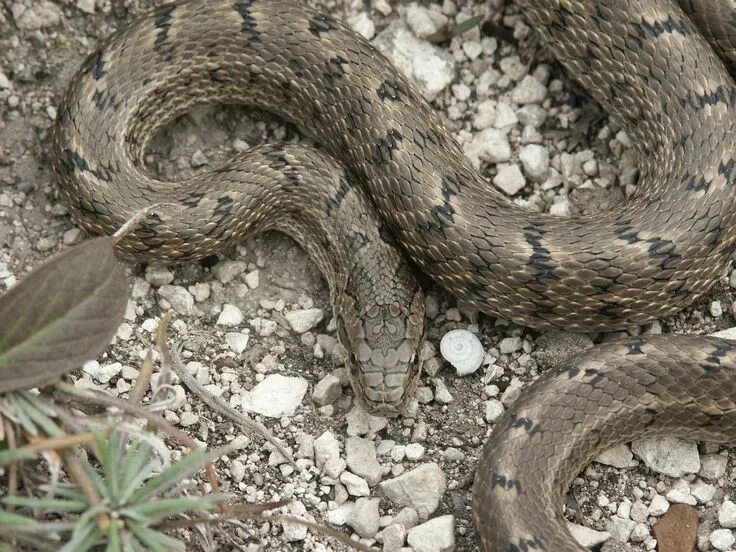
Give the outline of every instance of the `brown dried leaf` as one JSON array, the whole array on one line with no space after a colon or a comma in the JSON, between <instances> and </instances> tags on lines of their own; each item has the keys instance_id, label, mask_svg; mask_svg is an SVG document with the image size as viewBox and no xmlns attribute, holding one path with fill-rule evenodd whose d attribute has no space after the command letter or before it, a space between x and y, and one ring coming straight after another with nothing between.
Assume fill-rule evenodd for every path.
<instances>
[{"instance_id":1,"label":"brown dried leaf","mask_svg":"<svg viewBox=\"0 0 736 552\"><path fill-rule=\"evenodd\" d=\"M122 320L128 297L128 285L124 270L114 257L112 239L105 237L90 239L78 246L67 249L36 268L20 282L0 297L0 392L30 388L81 366L85 361L97 358L108 344Z\"/></svg>"}]
</instances>

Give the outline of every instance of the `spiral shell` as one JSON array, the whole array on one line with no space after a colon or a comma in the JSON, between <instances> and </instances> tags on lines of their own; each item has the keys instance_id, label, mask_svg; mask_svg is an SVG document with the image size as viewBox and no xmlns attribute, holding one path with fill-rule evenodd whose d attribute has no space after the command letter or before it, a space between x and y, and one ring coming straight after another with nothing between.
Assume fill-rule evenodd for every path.
<instances>
[{"instance_id":1,"label":"spiral shell","mask_svg":"<svg viewBox=\"0 0 736 552\"><path fill-rule=\"evenodd\" d=\"M479 368L484 358L484 350L482 345L478 338L472 333L466 330L457 329L459 330L453 330L444 335L440 343L440 351L444 359L451 363L456 368L457 374L461 376L471 374Z\"/></svg>"}]
</instances>

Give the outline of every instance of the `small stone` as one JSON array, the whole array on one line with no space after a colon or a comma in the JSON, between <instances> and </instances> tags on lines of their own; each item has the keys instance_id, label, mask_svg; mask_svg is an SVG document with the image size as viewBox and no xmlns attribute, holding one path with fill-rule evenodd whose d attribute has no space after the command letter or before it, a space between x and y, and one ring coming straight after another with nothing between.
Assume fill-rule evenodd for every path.
<instances>
[{"instance_id":1,"label":"small stone","mask_svg":"<svg viewBox=\"0 0 736 552\"><path fill-rule=\"evenodd\" d=\"M243 321L244 317L242 311L237 307L231 304L225 304L217 320L216 325L230 327L240 325Z\"/></svg>"},{"instance_id":2,"label":"small stone","mask_svg":"<svg viewBox=\"0 0 736 552\"><path fill-rule=\"evenodd\" d=\"M720 551L730 551L736 540L732 531L728 529L719 529L712 532L709 537L709 540L713 547Z\"/></svg>"},{"instance_id":3,"label":"small stone","mask_svg":"<svg viewBox=\"0 0 736 552\"><path fill-rule=\"evenodd\" d=\"M249 289L254 289L258 288L259 284L259 270L257 269L252 271L251 271L244 275L244 280Z\"/></svg>"},{"instance_id":4,"label":"small stone","mask_svg":"<svg viewBox=\"0 0 736 552\"><path fill-rule=\"evenodd\" d=\"M424 457L425 451L425 447L418 443L412 443L407 445L405 450L406 458L410 461L417 461Z\"/></svg>"},{"instance_id":5,"label":"small stone","mask_svg":"<svg viewBox=\"0 0 736 552\"><path fill-rule=\"evenodd\" d=\"M496 106L496 114L494 123L494 127L503 131L507 132L518 123L518 119L512 107L507 102L499 101Z\"/></svg>"},{"instance_id":6,"label":"small stone","mask_svg":"<svg viewBox=\"0 0 736 552\"><path fill-rule=\"evenodd\" d=\"M282 521L281 523L284 537L287 542L295 542L304 540L307 537L308 527L302 524L291 523L287 521ZM307 511L303 503L299 501L292 501L288 506L288 513L297 518L305 519L304 515Z\"/></svg>"},{"instance_id":7,"label":"small stone","mask_svg":"<svg viewBox=\"0 0 736 552\"><path fill-rule=\"evenodd\" d=\"M691 485L691 493L695 498L699 504L705 504L712 500L715 495L716 491L716 487L701 480L699 480Z\"/></svg>"},{"instance_id":8,"label":"small stone","mask_svg":"<svg viewBox=\"0 0 736 552\"><path fill-rule=\"evenodd\" d=\"M221 261L213 266L211 270L215 277L224 284L228 284L243 272L247 268L247 264L241 261Z\"/></svg>"},{"instance_id":9,"label":"small stone","mask_svg":"<svg viewBox=\"0 0 736 552\"><path fill-rule=\"evenodd\" d=\"M520 105L529 104L539 104L544 100L547 94L547 90L546 86L531 75L526 75L512 91L511 96L512 101Z\"/></svg>"},{"instance_id":10,"label":"small stone","mask_svg":"<svg viewBox=\"0 0 736 552\"><path fill-rule=\"evenodd\" d=\"M699 473L700 476L712 480L716 480L722 477L726 471L728 458L724 455L714 454L710 454L701 456L701 467Z\"/></svg>"},{"instance_id":11,"label":"small stone","mask_svg":"<svg viewBox=\"0 0 736 552\"><path fill-rule=\"evenodd\" d=\"M95 10L95 0L77 0L76 7L82 11L88 14L94 14Z\"/></svg>"},{"instance_id":12,"label":"small stone","mask_svg":"<svg viewBox=\"0 0 736 552\"><path fill-rule=\"evenodd\" d=\"M320 380L315 387L313 393L312 398L317 406L323 406L334 403L342 394L342 388L339 377L338 377L333 374L329 374Z\"/></svg>"},{"instance_id":13,"label":"small stone","mask_svg":"<svg viewBox=\"0 0 736 552\"><path fill-rule=\"evenodd\" d=\"M697 473L700 468L700 460L696 444L673 437L657 437L640 439L632 442L632 451L643 460L646 465L654 471L677 479L688 473Z\"/></svg>"},{"instance_id":14,"label":"small stone","mask_svg":"<svg viewBox=\"0 0 736 552\"><path fill-rule=\"evenodd\" d=\"M380 527L379 502L380 498L371 498L363 497L357 499L353 508L347 518L345 523L354 529L362 538L371 538L375 536Z\"/></svg>"},{"instance_id":15,"label":"small stone","mask_svg":"<svg viewBox=\"0 0 736 552\"><path fill-rule=\"evenodd\" d=\"M622 443L614 447L608 449L599 455L594 461L606 465L612 466L618 468L630 468L639 464L634 460L632 452L628 445Z\"/></svg>"},{"instance_id":16,"label":"small stone","mask_svg":"<svg viewBox=\"0 0 736 552\"><path fill-rule=\"evenodd\" d=\"M601 532L579 525L568 522L567 525L568 529L577 542L582 546L589 549L597 547L611 538L611 534L607 532Z\"/></svg>"},{"instance_id":17,"label":"small stone","mask_svg":"<svg viewBox=\"0 0 736 552\"><path fill-rule=\"evenodd\" d=\"M723 314L723 309L720 301L711 301L709 310L711 315L716 318L720 318Z\"/></svg>"},{"instance_id":18,"label":"small stone","mask_svg":"<svg viewBox=\"0 0 736 552\"><path fill-rule=\"evenodd\" d=\"M208 162L206 155L200 150L196 150L193 154L191 160L191 165L196 168L201 167L207 164Z\"/></svg>"},{"instance_id":19,"label":"small stone","mask_svg":"<svg viewBox=\"0 0 736 552\"><path fill-rule=\"evenodd\" d=\"M492 128L487 128L476 134L469 142L466 142L463 148L467 156L473 161L475 166L480 166L480 161L484 161L493 164L507 162L511 160L511 148L506 134L498 129Z\"/></svg>"},{"instance_id":20,"label":"small stone","mask_svg":"<svg viewBox=\"0 0 736 552\"><path fill-rule=\"evenodd\" d=\"M657 494L653 498L648 509L648 514L654 517L658 517L662 515L667 512L670 507L670 504L664 496Z\"/></svg>"},{"instance_id":21,"label":"small stone","mask_svg":"<svg viewBox=\"0 0 736 552\"><path fill-rule=\"evenodd\" d=\"M529 180L533 182L542 182L547 178L549 171L549 153L547 149L539 145L533 144L522 146L519 156L524 173Z\"/></svg>"},{"instance_id":22,"label":"small stone","mask_svg":"<svg viewBox=\"0 0 736 552\"><path fill-rule=\"evenodd\" d=\"M695 498L690 493L690 487L687 481L680 479L675 482L671 490L667 492L665 496L670 503L677 503L686 504L694 506L697 502Z\"/></svg>"},{"instance_id":23,"label":"small stone","mask_svg":"<svg viewBox=\"0 0 736 552\"><path fill-rule=\"evenodd\" d=\"M375 36L375 24L366 12L360 12L346 20L353 30L367 39L370 40Z\"/></svg>"},{"instance_id":24,"label":"small stone","mask_svg":"<svg viewBox=\"0 0 736 552\"><path fill-rule=\"evenodd\" d=\"M385 528L381 533L383 542L383 552L400 552L406 541L407 529L399 523L392 523Z\"/></svg>"},{"instance_id":25,"label":"small stone","mask_svg":"<svg viewBox=\"0 0 736 552\"><path fill-rule=\"evenodd\" d=\"M111 379L119 374L123 368L121 363L114 363L103 365L102 366L96 361L88 361L83 366L83 371L91 376L92 378L101 383L108 383Z\"/></svg>"},{"instance_id":26,"label":"small stone","mask_svg":"<svg viewBox=\"0 0 736 552\"><path fill-rule=\"evenodd\" d=\"M242 404L243 409L269 417L293 416L299 406L308 387L308 382L302 377L288 377L277 374L271 374L266 377L249 392L244 393Z\"/></svg>"},{"instance_id":27,"label":"small stone","mask_svg":"<svg viewBox=\"0 0 736 552\"><path fill-rule=\"evenodd\" d=\"M443 90L452 83L455 77L455 62L453 56L446 51L418 38L401 22L395 22L390 25L376 37L373 42L376 47L389 58L398 69L417 84L425 99L432 101ZM391 90L386 90L386 94L391 94ZM378 8L374 3L374 8Z\"/></svg>"},{"instance_id":28,"label":"small stone","mask_svg":"<svg viewBox=\"0 0 736 552\"><path fill-rule=\"evenodd\" d=\"M168 302L173 310L182 315L187 316L191 315L195 313L194 304L194 299L187 289L181 286L169 285L163 285L158 288L159 295Z\"/></svg>"},{"instance_id":29,"label":"small stone","mask_svg":"<svg viewBox=\"0 0 736 552\"><path fill-rule=\"evenodd\" d=\"M377 461L375 447L373 441L355 436L347 438L345 446L347 465L350 471L364 478L371 487L379 483L382 477L383 473L381 466Z\"/></svg>"},{"instance_id":30,"label":"small stone","mask_svg":"<svg viewBox=\"0 0 736 552\"><path fill-rule=\"evenodd\" d=\"M508 337L502 339L499 344L499 349L502 354L510 354L516 352L522 348L523 342L520 337Z\"/></svg>"},{"instance_id":31,"label":"small stone","mask_svg":"<svg viewBox=\"0 0 736 552\"><path fill-rule=\"evenodd\" d=\"M400 506L409 506L416 510L421 520L426 520L438 507L440 498L446 490L446 477L437 463L426 463L395 478L380 483L379 487L382 493L393 503Z\"/></svg>"},{"instance_id":32,"label":"small stone","mask_svg":"<svg viewBox=\"0 0 736 552\"><path fill-rule=\"evenodd\" d=\"M62 13L60 9L51 2L47 0L36 0L31 5L31 7L27 7L20 3L14 3L11 7L11 13L15 21L19 28L29 30L35 30L55 26L61 21Z\"/></svg>"},{"instance_id":33,"label":"small stone","mask_svg":"<svg viewBox=\"0 0 736 552\"><path fill-rule=\"evenodd\" d=\"M353 496L370 496L370 490L367 482L362 478L348 471L343 471L340 475L340 480L345 486L349 494Z\"/></svg>"},{"instance_id":34,"label":"small stone","mask_svg":"<svg viewBox=\"0 0 736 552\"><path fill-rule=\"evenodd\" d=\"M158 287L162 285L169 284L174 280L174 274L165 267L157 265L148 265L145 274L145 280L153 286Z\"/></svg>"},{"instance_id":35,"label":"small stone","mask_svg":"<svg viewBox=\"0 0 736 552\"><path fill-rule=\"evenodd\" d=\"M653 527L652 532L658 543L658 549L663 551L672 552L692 552L696 542L699 520L697 511L690 506L683 504L674 504L669 509Z\"/></svg>"},{"instance_id":36,"label":"small stone","mask_svg":"<svg viewBox=\"0 0 736 552\"><path fill-rule=\"evenodd\" d=\"M241 461L237 460L233 460L230 465L230 472L231 476L234 481L239 482L243 480L245 476L246 471L245 466Z\"/></svg>"},{"instance_id":37,"label":"small stone","mask_svg":"<svg viewBox=\"0 0 736 552\"><path fill-rule=\"evenodd\" d=\"M526 186L526 182L525 179L518 165L516 163L499 165L497 174L493 179L493 184L498 188L509 196L513 196Z\"/></svg>"},{"instance_id":38,"label":"small stone","mask_svg":"<svg viewBox=\"0 0 736 552\"><path fill-rule=\"evenodd\" d=\"M228 346L231 350L238 354L242 353L247 347L249 339L249 335L239 332L227 332L225 335L225 339Z\"/></svg>"},{"instance_id":39,"label":"small stone","mask_svg":"<svg viewBox=\"0 0 736 552\"><path fill-rule=\"evenodd\" d=\"M454 531L455 521L453 515L444 515L432 519L420 525L414 527L409 530L407 534L407 541L414 552L451 552L455 547Z\"/></svg>"},{"instance_id":40,"label":"small stone","mask_svg":"<svg viewBox=\"0 0 736 552\"><path fill-rule=\"evenodd\" d=\"M309 331L322 321L324 314L321 308L307 308L288 312L284 315L291 327L293 331L300 334Z\"/></svg>"},{"instance_id":41,"label":"small stone","mask_svg":"<svg viewBox=\"0 0 736 552\"><path fill-rule=\"evenodd\" d=\"M629 519L625 519L617 515L613 515L606 524L606 531L610 533L612 539L624 543L628 541L633 530L637 523Z\"/></svg>"},{"instance_id":42,"label":"small stone","mask_svg":"<svg viewBox=\"0 0 736 552\"><path fill-rule=\"evenodd\" d=\"M62 240L65 245L74 245L79 243L82 241L83 235L79 228L73 228L63 233Z\"/></svg>"},{"instance_id":43,"label":"small stone","mask_svg":"<svg viewBox=\"0 0 736 552\"><path fill-rule=\"evenodd\" d=\"M485 418L487 422L491 423L495 423L502 415L504 411L504 406L499 400L495 399L490 400L486 401Z\"/></svg>"},{"instance_id":44,"label":"small stone","mask_svg":"<svg viewBox=\"0 0 736 552\"><path fill-rule=\"evenodd\" d=\"M438 32L441 28L447 24L448 20L446 16L440 13L430 10L425 7L414 2L412 2L406 6L406 22L409 27L417 37L423 39Z\"/></svg>"},{"instance_id":45,"label":"small stone","mask_svg":"<svg viewBox=\"0 0 736 552\"><path fill-rule=\"evenodd\" d=\"M724 500L724 501L719 510L718 517L718 521L721 527L726 528L736 528L736 504L730 500Z\"/></svg>"},{"instance_id":46,"label":"small stone","mask_svg":"<svg viewBox=\"0 0 736 552\"><path fill-rule=\"evenodd\" d=\"M190 411L186 411L181 414L180 418L180 422L179 422L182 427L189 427L194 425L199 422L199 417L194 413Z\"/></svg>"},{"instance_id":47,"label":"small stone","mask_svg":"<svg viewBox=\"0 0 736 552\"><path fill-rule=\"evenodd\" d=\"M333 460L338 459L340 455L339 443L332 433L330 431L326 431L319 437L313 441L315 464L321 470L327 462Z\"/></svg>"}]
</instances>

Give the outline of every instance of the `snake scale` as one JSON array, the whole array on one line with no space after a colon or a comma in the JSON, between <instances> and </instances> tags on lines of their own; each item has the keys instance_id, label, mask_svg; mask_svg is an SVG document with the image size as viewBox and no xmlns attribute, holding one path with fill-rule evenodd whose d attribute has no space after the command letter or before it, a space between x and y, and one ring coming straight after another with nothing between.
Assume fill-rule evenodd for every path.
<instances>
[{"instance_id":1,"label":"snake scale","mask_svg":"<svg viewBox=\"0 0 736 552\"><path fill-rule=\"evenodd\" d=\"M124 256L141 261L178 262L205 257L252 233L271 228L292 234L313 257L329 284L341 342L351 351L349 362L356 397L374 412L398 412L410 397L421 368L417 352L423 338L423 298L407 264L393 246L397 243L416 266L453 294L482 311L537 328L557 327L588 332L628 327L674 313L706 292L724 273L736 245L736 147L736 86L708 41L720 48L731 29L728 0L607 0L521 0L524 17L550 45L561 63L625 129L640 151L639 192L630 202L598 215L563 218L522 210L492 190L471 166L441 120L410 82L368 43L331 16L281 0L200 0L162 6L106 39L77 72L60 104L53 140L54 164L63 198L78 223L92 233L110 233L141 208L152 210L120 247ZM473 509L482 550L537 551L580 550L565 528L561 496L579 469L603 448L644 434L673 433L720 442L736 442L736 342L703 337L651 336L602 345L539 378L497 424L481 456L475 480ZM142 155L156 130L198 103L251 103L292 121L320 144L320 149L294 144L266 144L184 182L156 181L142 169Z\"/></svg>"}]
</instances>

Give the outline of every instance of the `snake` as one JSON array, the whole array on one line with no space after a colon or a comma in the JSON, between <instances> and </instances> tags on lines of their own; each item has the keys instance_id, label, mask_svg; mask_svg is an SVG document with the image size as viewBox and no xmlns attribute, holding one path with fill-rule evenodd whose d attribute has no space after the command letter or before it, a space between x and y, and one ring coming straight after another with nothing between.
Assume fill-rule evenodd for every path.
<instances>
[{"instance_id":1,"label":"snake","mask_svg":"<svg viewBox=\"0 0 736 552\"><path fill-rule=\"evenodd\" d=\"M142 209L146 214L118 247L121 255L134 261L172 263L204 259L257 232L272 229L292 235L312 257L328 283L339 338L349 352L348 365L355 396L370 412L396 414L407 406L422 369L421 349L425 339L424 298L413 274L421 272L462 301L484 313L535 328L590 332L628 328L673 314L704 295L724 275L736 246L736 88L730 74L728 0L519 0L526 21L550 47L560 63L624 129L639 153L637 193L632 199L601 213L564 217L525 210L494 189L471 164L437 112L410 81L370 44L328 13L280 0L194 0L160 6L104 39L75 74L60 103L52 138L53 162L61 197L79 225L92 234L110 234ZM605 343L543 374L497 422L479 459L473 487L473 511L481 550L536 551L582 551L568 532L562 510L562 495L580 469L604 448L641 436L667 433L724 443L736 443L736 341L697 336L653 335ZM252 104L292 122L317 144L279 143L262 145L182 181L171 182L151 177L144 165L145 151L158 128L203 103Z\"/></svg>"}]
</instances>

